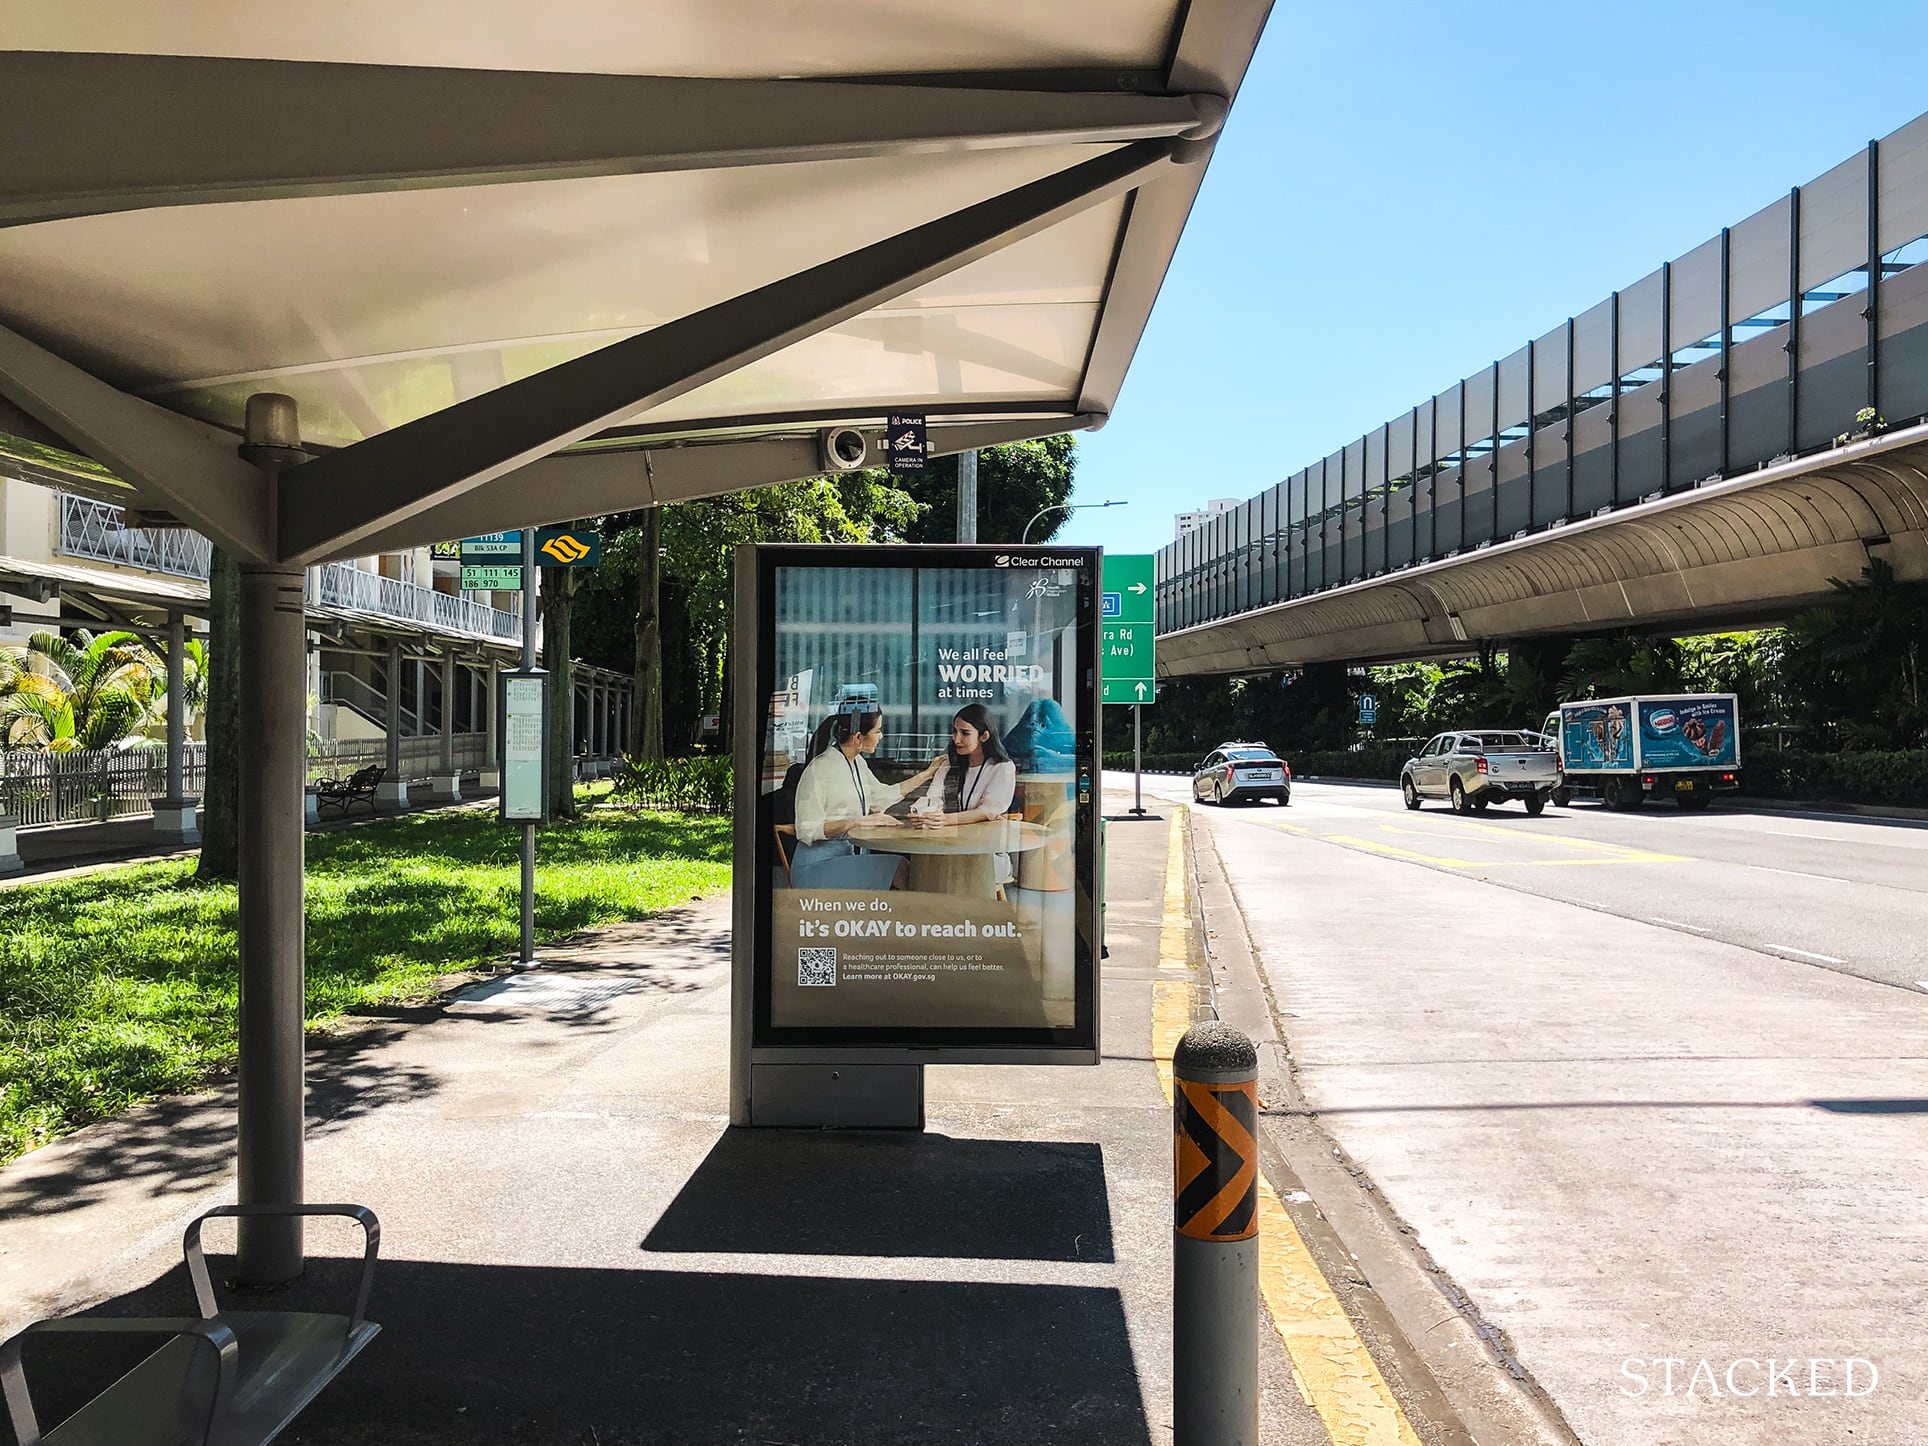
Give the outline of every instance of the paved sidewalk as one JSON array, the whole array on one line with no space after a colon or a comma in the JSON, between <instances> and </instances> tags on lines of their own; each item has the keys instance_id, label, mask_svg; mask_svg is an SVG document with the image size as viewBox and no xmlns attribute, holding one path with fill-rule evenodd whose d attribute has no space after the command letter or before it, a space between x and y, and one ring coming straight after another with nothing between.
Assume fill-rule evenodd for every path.
<instances>
[{"instance_id":1,"label":"paved sidewalk","mask_svg":"<svg viewBox=\"0 0 1928 1446\"><path fill-rule=\"evenodd\" d=\"M365 1202L381 1215L385 1239L371 1312L384 1334L286 1433L288 1443L993 1443L1169 1441L1170 1118L1150 1048L1169 858L1165 820L1111 824L1109 949L1102 982L1106 1063L1097 1068L932 1068L926 1133L727 1130L728 909L720 898L545 952L550 968L489 982L436 1009L357 1020L311 1050L308 1198ZM146 1108L43 1149L0 1174L0 1335L37 1316L96 1304L108 1314L177 1314L191 1302L178 1261L179 1226L204 1207L232 1197L232 1096L226 1088ZM1261 1330L1263 1442L1283 1446L1329 1439L1301 1396L1277 1334ZM340 1285L352 1240L318 1223L309 1249L328 1254L290 1294L291 1303ZM95 1356L55 1383L49 1407L89 1375L97 1388L113 1363Z\"/></svg>"}]
</instances>

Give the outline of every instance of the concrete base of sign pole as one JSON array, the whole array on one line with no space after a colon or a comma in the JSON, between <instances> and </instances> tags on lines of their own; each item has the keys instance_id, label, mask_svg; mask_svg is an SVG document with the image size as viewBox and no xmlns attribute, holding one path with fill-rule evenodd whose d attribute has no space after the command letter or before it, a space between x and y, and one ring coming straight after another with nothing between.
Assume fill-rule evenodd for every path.
<instances>
[{"instance_id":1,"label":"concrete base of sign pole","mask_svg":"<svg viewBox=\"0 0 1928 1446\"><path fill-rule=\"evenodd\" d=\"M405 781L397 779L385 779L378 783L376 793L376 806L380 812L404 813L409 810L409 798L408 785Z\"/></svg>"},{"instance_id":2,"label":"concrete base of sign pole","mask_svg":"<svg viewBox=\"0 0 1928 1446\"><path fill-rule=\"evenodd\" d=\"M200 841L197 818L197 799L154 798L150 801L153 812L153 832L157 839L186 846L197 845Z\"/></svg>"},{"instance_id":3,"label":"concrete base of sign pole","mask_svg":"<svg viewBox=\"0 0 1928 1446\"><path fill-rule=\"evenodd\" d=\"M432 801L442 803L460 802L462 797L460 789L460 774L453 772L437 772L430 775L430 797Z\"/></svg>"}]
</instances>

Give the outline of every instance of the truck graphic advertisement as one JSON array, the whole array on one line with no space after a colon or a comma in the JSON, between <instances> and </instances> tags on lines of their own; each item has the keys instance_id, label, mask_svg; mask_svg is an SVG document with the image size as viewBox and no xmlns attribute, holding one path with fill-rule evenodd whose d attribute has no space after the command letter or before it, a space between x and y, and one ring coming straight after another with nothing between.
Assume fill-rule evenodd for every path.
<instances>
[{"instance_id":1,"label":"truck graphic advertisement","mask_svg":"<svg viewBox=\"0 0 1928 1446\"><path fill-rule=\"evenodd\" d=\"M1569 772L1587 770L1632 770L1634 766L1628 703L1616 701L1598 704L1569 704L1560 709L1561 749L1565 769Z\"/></svg>"},{"instance_id":2,"label":"truck graphic advertisement","mask_svg":"<svg viewBox=\"0 0 1928 1446\"><path fill-rule=\"evenodd\" d=\"M1689 768L1732 768L1738 765L1738 726L1735 700L1729 695L1691 699L1642 701L1637 704L1642 767L1656 769Z\"/></svg>"}]
</instances>

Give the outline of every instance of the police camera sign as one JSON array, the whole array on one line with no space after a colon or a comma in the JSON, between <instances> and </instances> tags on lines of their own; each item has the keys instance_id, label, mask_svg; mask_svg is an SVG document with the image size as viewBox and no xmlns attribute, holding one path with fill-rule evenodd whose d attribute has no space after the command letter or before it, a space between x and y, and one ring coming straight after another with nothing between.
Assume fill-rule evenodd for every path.
<instances>
[{"instance_id":1,"label":"police camera sign","mask_svg":"<svg viewBox=\"0 0 1928 1446\"><path fill-rule=\"evenodd\" d=\"M888 470L892 475L921 475L926 472L928 453L927 418L925 413L892 412L888 415L886 431L886 447Z\"/></svg>"}]
</instances>

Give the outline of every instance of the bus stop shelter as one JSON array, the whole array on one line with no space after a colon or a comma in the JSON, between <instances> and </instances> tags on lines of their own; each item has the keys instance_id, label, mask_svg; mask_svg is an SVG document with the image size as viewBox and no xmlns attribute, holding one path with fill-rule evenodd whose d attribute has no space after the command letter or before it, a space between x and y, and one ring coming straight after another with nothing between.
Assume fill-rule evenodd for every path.
<instances>
[{"instance_id":1,"label":"bus stop shelter","mask_svg":"<svg viewBox=\"0 0 1928 1446\"><path fill-rule=\"evenodd\" d=\"M175 7L107 0L86 7L6 5L0 113L0 431L102 463L113 476L87 485L147 525L194 528L241 562L240 1201L302 1200L304 568L332 559L751 488L824 472L824 430L854 428L875 465L891 410L925 411L934 455L1102 425L1111 410L1269 8L1265 0L1088 0L1075 4L890 0L772 8L694 0L334 7L256 0ZM292 1277L303 1261L297 1221L248 1219L240 1240L242 1274L261 1284Z\"/></svg>"}]
</instances>

